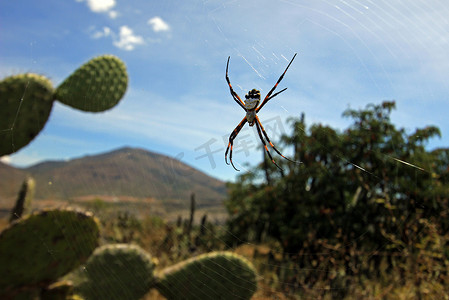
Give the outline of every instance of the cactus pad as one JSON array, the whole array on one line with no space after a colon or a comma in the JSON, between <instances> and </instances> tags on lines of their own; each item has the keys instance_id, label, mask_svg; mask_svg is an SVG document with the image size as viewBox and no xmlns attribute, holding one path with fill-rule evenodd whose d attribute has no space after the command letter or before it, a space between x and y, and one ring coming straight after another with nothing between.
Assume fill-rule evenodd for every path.
<instances>
[{"instance_id":1,"label":"cactus pad","mask_svg":"<svg viewBox=\"0 0 449 300\"><path fill-rule=\"evenodd\" d=\"M95 112L104 111L111 108L117 104L123 96L127 88L128 81L128 77L125 65L121 60L114 56L110 55L105 55L94 58L83 65L73 73L56 89L55 98L61 102L74 108L86 111Z\"/></svg>"},{"instance_id":2,"label":"cactus pad","mask_svg":"<svg viewBox=\"0 0 449 300\"><path fill-rule=\"evenodd\" d=\"M208 254L198 256L163 270L158 279L156 285L157 290L168 299L250 299L257 289L256 277L256 273L251 263L244 258L235 254L228 252L212 252Z\"/></svg>"},{"instance_id":3,"label":"cactus pad","mask_svg":"<svg viewBox=\"0 0 449 300\"><path fill-rule=\"evenodd\" d=\"M95 250L93 254L86 263L84 271L81 276L84 278L76 289L81 295L87 299L96 299L100 300L105 299L122 299L126 300L141 299L149 290L154 282L154 275L153 273L155 265L149 254L139 247L135 245L123 244L117 244L113 245L106 245Z\"/></svg>"},{"instance_id":4,"label":"cactus pad","mask_svg":"<svg viewBox=\"0 0 449 300\"><path fill-rule=\"evenodd\" d=\"M0 156L13 153L25 146L38 135L44 126L50 114L53 103L53 89L50 81L43 76L35 74L28 73L19 75L7 77L0 82Z\"/></svg>"},{"instance_id":5,"label":"cactus pad","mask_svg":"<svg viewBox=\"0 0 449 300\"><path fill-rule=\"evenodd\" d=\"M0 234L0 291L29 286L45 285L54 281L85 261L98 245L99 231L98 222L90 214L67 209L65 210L48 210L33 214L18 220L12 224Z\"/></svg>"}]
</instances>

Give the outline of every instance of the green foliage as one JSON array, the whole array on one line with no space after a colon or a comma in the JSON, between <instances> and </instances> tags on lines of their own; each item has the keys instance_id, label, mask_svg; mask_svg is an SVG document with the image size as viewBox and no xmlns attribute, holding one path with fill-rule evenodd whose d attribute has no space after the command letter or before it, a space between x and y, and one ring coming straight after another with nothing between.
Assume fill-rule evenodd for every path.
<instances>
[{"instance_id":1,"label":"green foliage","mask_svg":"<svg viewBox=\"0 0 449 300\"><path fill-rule=\"evenodd\" d=\"M140 234L142 231L142 221L133 214L128 211L121 208L112 207L111 211L97 215L101 216L101 220L103 225L104 233L103 238L106 243L120 243L139 242L141 237ZM108 207L111 204L107 203Z\"/></svg>"},{"instance_id":2,"label":"green foliage","mask_svg":"<svg viewBox=\"0 0 449 300\"><path fill-rule=\"evenodd\" d=\"M41 212L27 216L14 222L0 234L0 290L9 295L13 294L18 290L24 290L28 288L45 286L84 262L98 245L99 231L98 223L90 214L69 210L46 210Z\"/></svg>"},{"instance_id":3,"label":"green foliage","mask_svg":"<svg viewBox=\"0 0 449 300\"><path fill-rule=\"evenodd\" d=\"M29 178L25 179L23 183L14 207L11 212L10 222L20 218L25 215L29 214L31 210L31 203L34 196L35 186L35 182L33 178L29 177Z\"/></svg>"},{"instance_id":4,"label":"green foliage","mask_svg":"<svg viewBox=\"0 0 449 300\"><path fill-rule=\"evenodd\" d=\"M293 136L284 138L285 142L294 148L294 159L302 162L298 165L284 162L284 168L288 170L288 174L280 174L273 168L266 170L258 169L252 174L244 174L236 184L230 184L231 196L226 205L231 217L228 224L231 232L242 240L251 238L243 232L253 232L253 237L259 237L263 235L260 231L278 240L286 252L295 253L300 250L306 240L316 237L331 239L337 238L339 230L349 237L363 235L366 247L371 248L388 240L392 241L390 234L397 235L398 244L393 243L388 246L402 248L399 240L403 239L406 226L404 211L410 212L408 221L413 222L420 218L433 216L443 210L447 209L445 201L435 201L436 197L443 199L448 198L441 192L437 192L436 187L442 184L435 174L441 171L441 161L433 154L426 151L423 145L429 138L440 135L439 129L432 126L417 130L412 135L407 135L404 129L397 129L390 121L389 115L394 107L394 102L385 102L380 105L368 105L365 110L346 110L344 116L354 118L354 123L341 134L328 126L313 125L307 131L304 119L293 120ZM268 171L272 185L256 183L263 171ZM264 224L269 224L269 228L259 227Z\"/></svg>"},{"instance_id":5,"label":"green foliage","mask_svg":"<svg viewBox=\"0 0 449 300\"><path fill-rule=\"evenodd\" d=\"M192 258L171 267L164 269L159 276L156 287L160 293L169 299L211 299L215 298L220 299L250 299L257 289L256 274L253 266L245 258L229 252L213 252Z\"/></svg>"},{"instance_id":6,"label":"green foliage","mask_svg":"<svg viewBox=\"0 0 449 300\"><path fill-rule=\"evenodd\" d=\"M319 124L307 127L303 118L292 120L293 135L282 137L285 144L293 148L294 160L302 162L298 165L282 160L283 173L270 165L261 165L250 173L243 174L235 184L229 184L230 196L226 204L230 217L228 221L228 242L234 245L247 241L260 242L266 239L275 239L282 248L286 263L291 263L300 268L290 275L280 274L284 283L296 284L300 277L310 283L323 278L323 273L315 270L333 270L337 273L326 272L327 280L344 293L349 291L347 277L356 274L370 278L378 273L378 267L384 255L389 257L388 269L400 272L411 272L406 257L414 257L417 267L425 273L434 274L421 282L441 281L448 271L449 253L436 245L448 240L449 182L449 149L426 150L425 144L431 138L440 136L439 128L428 126L409 133L391 123L390 115L396 103L387 101L377 105L370 105L360 110L347 109L343 115L353 120L352 124L342 132ZM445 263L441 273L433 273L432 267L440 260ZM332 259L317 253L327 253L332 248ZM309 257L301 253L313 253ZM382 256L372 255L381 252Z\"/></svg>"},{"instance_id":7,"label":"green foliage","mask_svg":"<svg viewBox=\"0 0 449 300\"><path fill-rule=\"evenodd\" d=\"M45 76L29 73L12 76L3 79L0 83L0 156L13 153L24 147L34 139L43 128L49 117L55 99L76 109L93 112L104 111L111 108L117 104L123 96L126 90L128 82L128 77L125 65L121 60L111 55L105 55L94 58L79 68L71 75L55 90L49 80Z\"/></svg>"},{"instance_id":8,"label":"green foliage","mask_svg":"<svg viewBox=\"0 0 449 300\"><path fill-rule=\"evenodd\" d=\"M122 61L116 57L111 55L105 55L94 58L83 65L68 77L56 90L55 98L67 105L80 110L92 112L104 111L115 106L123 96L127 88L128 78L126 68Z\"/></svg>"},{"instance_id":9,"label":"green foliage","mask_svg":"<svg viewBox=\"0 0 449 300\"><path fill-rule=\"evenodd\" d=\"M0 83L0 156L12 153L27 145L32 140L35 138L44 126L50 114L53 103L53 88L50 81L42 75L28 73L4 78Z\"/></svg>"},{"instance_id":10,"label":"green foliage","mask_svg":"<svg viewBox=\"0 0 449 300\"><path fill-rule=\"evenodd\" d=\"M105 201L100 198L95 198L89 203L91 207L92 210L97 214L101 213L104 209L108 207L108 205Z\"/></svg>"},{"instance_id":11,"label":"green foliage","mask_svg":"<svg viewBox=\"0 0 449 300\"><path fill-rule=\"evenodd\" d=\"M154 281L154 277L153 273L155 265L150 255L138 246L126 244L114 244L100 247L93 254L87 262L81 274L83 278L76 287L77 292L87 299L109 299L107 300L120 299L129 300L142 298L148 292Z\"/></svg>"}]
</instances>

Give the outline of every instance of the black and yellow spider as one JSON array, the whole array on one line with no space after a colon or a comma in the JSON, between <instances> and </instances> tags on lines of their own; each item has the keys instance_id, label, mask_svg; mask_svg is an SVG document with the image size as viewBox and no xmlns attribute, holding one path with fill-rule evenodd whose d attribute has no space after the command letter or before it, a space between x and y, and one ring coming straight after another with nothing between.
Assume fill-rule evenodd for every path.
<instances>
[{"instance_id":1,"label":"black and yellow spider","mask_svg":"<svg viewBox=\"0 0 449 300\"><path fill-rule=\"evenodd\" d=\"M284 76L286 72L296 56L296 52L292 59L272 89L268 93L260 105L259 107L258 105L261 99L259 90L253 89L245 95L245 99L244 103L232 87L228 75L228 69L230 57L228 57L226 71L226 80L229 86L231 94L234 100L246 111L246 115L230 135L228 145L225 154L225 162L229 165L227 158L228 151L230 154L230 162L235 170L240 171L233 165L232 159L233 141L247 121L250 126L256 125L257 130L259 137L263 144L267 154L273 163L280 169L281 169L277 164L272 157L262 136L262 132L267 141L276 152L284 158L292 162L295 162L282 155L281 153L270 140L257 115L261 108L270 100L287 89L286 88L272 95L272 94Z\"/></svg>"}]
</instances>

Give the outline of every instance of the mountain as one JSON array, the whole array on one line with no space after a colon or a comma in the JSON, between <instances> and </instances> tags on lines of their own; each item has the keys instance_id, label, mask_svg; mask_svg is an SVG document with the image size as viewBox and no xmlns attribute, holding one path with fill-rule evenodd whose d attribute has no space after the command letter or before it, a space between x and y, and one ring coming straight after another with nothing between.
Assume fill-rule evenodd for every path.
<instances>
[{"instance_id":1,"label":"mountain","mask_svg":"<svg viewBox=\"0 0 449 300\"><path fill-rule=\"evenodd\" d=\"M21 184L27 175L25 171L18 169L0 162L0 208L4 208L6 204L12 207L15 204L11 202L11 198L15 200L20 189Z\"/></svg>"},{"instance_id":2,"label":"mountain","mask_svg":"<svg viewBox=\"0 0 449 300\"><path fill-rule=\"evenodd\" d=\"M225 183L209 176L173 158L141 149L133 148L123 148L106 153L79 158L67 161L46 161L21 170L4 164L0 164L0 197L12 205L23 180L27 175L31 175L36 181L36 200L57 200L76 201L91 200L95 198L134 201L157 201L173 210L177 208L183 209L188 208L191 192L195 193L197 208L216 207L222 206L222 202L226 195Z\"/></svg>"}]
</instances>

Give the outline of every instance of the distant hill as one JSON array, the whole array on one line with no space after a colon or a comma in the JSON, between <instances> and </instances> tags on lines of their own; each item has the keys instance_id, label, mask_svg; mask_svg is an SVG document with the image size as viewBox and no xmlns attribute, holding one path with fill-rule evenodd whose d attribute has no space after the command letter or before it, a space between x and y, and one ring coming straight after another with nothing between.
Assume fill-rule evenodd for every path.
<instances>
[{"instance_id":1,"label":"distant hill","mask_svg":"<svg viewBox=\"0 0 449 300\"><path fill-rule=\"evenodd\" d=\"M27 175L26 171L20 170L22 169L17 169L13 167L0 162L0 204L7 202L9 202L11 198L15 198L19 191L21 185L23 181Z\"/></svg>"},{"instance_id":2,"label":"distant hill","mask_svg":"<svg viewBox=\"0 0 449 300\"><path fill-rule=\"evenodd\" d=\"M0 195L2 206L7 202L12 204L23 180L27 175L31 175L36 181L36 200L62 200L71 201L91 199L95 198L120 200L125 199L136 201L156 201L172 210L177 208L184 209L188 206L191 193L195 192L197 208L220 207L226 195L225 183L209 176L173 158L141 149L131 148L122 148L111 152L65 161L49 161L37 164L27 168L19 169L0 163Z\"/></svg>"}]
</instances>

